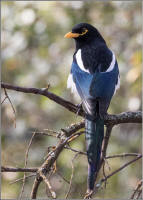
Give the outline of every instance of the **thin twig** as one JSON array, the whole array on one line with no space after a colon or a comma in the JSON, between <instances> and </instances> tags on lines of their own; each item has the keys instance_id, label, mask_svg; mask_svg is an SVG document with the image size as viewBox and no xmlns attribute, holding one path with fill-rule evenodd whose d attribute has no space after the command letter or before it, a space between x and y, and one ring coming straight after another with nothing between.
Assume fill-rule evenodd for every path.
<instances>
[{"instance_id":1,"label":"thin twig","mask_svg":"<svg viewBox=\"0 0 143 200\"><path fill-rule=\"evenodd\" d=\"M6 97L2 100L1 105L2 105L7 98L7 96L4 96Z\"/></svg>"},{"instance_id":2,"label":"thin twig","mask_svg":"<svg viewBox=\"0 0 143 200\"><path fill-rule=\"evenodd\" d=\"M83 155L87 155L87 153L85 152L74 149L69 146L65 146L64 148L72 151L79 154Z\"/></svg>"},{"instance_id":3,"label":"thin twig","mask_svg":"<svg viewBox=\"0 0 143 200\"><path fill-rule=\"evenodd\" d=\"M52 134L58 135L60 132L49 129L48 130L47 128L42 130L46 131L50 133L54 133Z\"/></svg>"},{"instance_id":4,"label":"thin twig","mask_svg":"<svg viewBox=\"0 0 143 200\"><path fill-rule=\"evenodd\" d=\"M63 176L59 171L56 171L56 172L66 183L70 184L70 181L69 181L64 177Z\"/></svg>"},{"instance_id":5,"label":"thin twig","mask_svg":"<svg viewBox=\"0 0 143 200\"><path fill-rule=\"evenodd\" d=\"M48 187L51 194L54 199L56 198L56 194L55 191L53 191L52 187L49 181L46 177L41 171L40 174L40 175Z\"/></svg>"},{"instance_id":6,"label":"thin twig","mask_svg":"<svg viewBox=\"0 0 143 200\"><path fill-rule=\"evenodd\" d=\"M35 132L35 134L39 135L37 134L44 136L49 136L59 138L58 135L54 135L49 133L41 132Z\"/></svg>"},{"instance_id":7,"label":"thin twig","mask_svg":"<svg viewBox=\"0 0 143 200\"><path fill-rule=\"evenodd\" d=\"M124 153L122 154L117 154L109 156L106 156L105 159L106 162L106 159L117 158L121 157L122 158L127 157L138 156L142 154L136 153ZM87 156L87 153L82 151L80 151L76 149L74 149L69 146L65 146L64 148L72 151L76 153L80 153L79 154Z\"/></svg>"},{"instance_id":8,"label":"thin twig","mask_svg":"<svg viewBox=\"0 0 143 200\"><path fill-rule=\"evenodd\" d=\"M141 195L142 191L142 189L140 189L139 191L138 189L138 194L136 198L137 199L139 199Z\"/></svg>"},{"instance_id":9,"label":"thin twig","mask_svg":"<svg viewBox=\"0 0 143 200\"><path fill-rule=\"evenodd\" d=\"M31 145L34 137L35 136L35 132L33 133L27 148L26 150L25 157L25 161L24 168L26 168L28 160L28 155L30 148ZM20 194L19 199L21 200L22 198L23 192L24 194L24 189L26 177L26 172L24 172L23 182Z\"/></svg>"},{"instance_id":10,"label":"thin twig","mask_svg":"<svg viewBox=\"0 0 143 200\"><path fill-rule=\"evenodd\" d=\"M133 193L130 198L131 199L135 199L135 197L136 193L137 195L136 199L138 199L141 193L141 189L143 182L143 180L140 180L137 185ZM137 193L138 193L138 194L137 194Z\"/></svg>"},{"instance_id":11,"label":"thin twig","mask_svg":"<svg viewBox=\"0 0 143 200\"><path fill-rule=\"evenodd\" d=\"M23 178L18 178L20 179L16 179L16 180L9 183L9 184L13 184L19 182L19 181L23 181ZM25 180L26 179L37 175L35 174L30 174L32 175L25 176Z\"/></svg>"},{"instance_id":12,"label":"thin twig","mask_svg":"<svg viewBox=\"0 0 143 200\"><path fill-rule=\"evenodd\" d=\"M7 97L3 100L7 99L8 99L8 100L10 103L13 113L14 117L13 122L14 122L14 126L16 129L16 112L11 100L7 92L5 87L2 89L4 89L5 97ZM1 105L3 103L2 101Z\"/></svg>"},{"instance_id":13,"label":"thin twig","mask_svg":"<svg viewBox=\"0 0 143 200\"><path fill-rule=\"evenodd\" d=\"M71 188L72 182L74 171L74 164L73 163L75 159L79 154L80 153L76 153L73 158L71 162L72 170L70 181L70 183L68 191L65 197L65 199L67 199L69 195Z\"/></svg>"},{"instance_id":14,"label":"thin twig","mask_svg":"<svg viewBox=\"0 0 143 200\"><path fill-rule=\"evenodd\" d=\"M110 156L106 156L105 159L115 158L122 157L120 158L129 157L136 156L134 157L139 156L142 154L136 153L124 153L122 154L118 154Z\"/></svg>"},{"instance_id":15,"label":"thin twig","mask_svg":"<svg viewBox=\"0 0 143 200\"><path fill-rule=\"evenodd\" d=\"M106 178L101 179L101 182L103 182L110 178L112 176L120 171L129 165L135 162L141 158L143 156L141 155L132 160L128 162L121 167L114 171L110 174L107 176L106 177Z\"/></svg>"}]
</instances>

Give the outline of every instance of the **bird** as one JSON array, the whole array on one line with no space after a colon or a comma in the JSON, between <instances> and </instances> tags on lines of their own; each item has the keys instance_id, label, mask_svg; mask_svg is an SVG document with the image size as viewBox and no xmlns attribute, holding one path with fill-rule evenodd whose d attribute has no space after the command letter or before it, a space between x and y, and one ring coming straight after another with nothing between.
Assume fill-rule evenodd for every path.
<instances>
[{"instance_id":1,"label":"bird","mask_svg":"<svg viewBox=\"0 0 143 200\"><path fill-rule=\"evenodd\" d=\"M120 77L118 65L117 60L114 53L108 47L103 37L95 27L87 23L79 23L74 26L71 31L64 35L65 38L73 38L75 41L75 51L73 55L73 59L70 73L68 77L67 84L67 88L71 88L71 92L75 93L79 95L81 99L82 106L85 112L85 136L88 166L87 191L88 193L93 192L94 188L96 175L99 167L101 155L101 151L104 134L104 119L106 114L112 98L116 91L120 86Z\"/></svg>"}]
</instances>

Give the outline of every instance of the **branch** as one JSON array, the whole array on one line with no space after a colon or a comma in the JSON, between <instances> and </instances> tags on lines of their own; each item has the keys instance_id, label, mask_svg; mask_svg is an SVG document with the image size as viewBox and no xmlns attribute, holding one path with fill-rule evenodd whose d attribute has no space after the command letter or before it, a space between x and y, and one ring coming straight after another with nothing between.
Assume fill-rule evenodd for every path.
<instances>
[{"instance_id":1,"label":"branch","mask_svg":"<svg viewBox=\"0 0 143 200\"><path fill-rule=\"evenodd\" d=\"M72 171L70 181L69 188L67 193L65 197L65 199L67 199L69 195L71 189L73 176L74 172L74 163L73 163L75 159L79 154L80 153L76 153L73 158L71 162Z\"/></svg>"},{"instance_id":2,"label":"branch","mask_svg":"<svg viewBox=\"0 0 143 200\"><path fill-rule=\"evenodd\" d=\"M11 106L13 113L14 117L13 122L14 120L14 126L16 129L16 112L11 100L9 96L8 95L7 91L6 90L4 86L4 89L5 97L1 104L2 104L7 98Z\"/></svg>"},{"instance_id":3,"label":"branch","mask_svg":"<svg viewBox=\"0 0 143 200\"><path fill-rule=\"evenodd\" d=\"M37 172L38 168L20 168L6 167L2 166L1 168L1 172Z\"/></svg>"},{"instance_id":4,"label":"branch","mask_svg":"<svg viewBox=\"0 0 143 200\"><path fill-rule=\"evenodd\" d=\"M143 157L142 156L141 154L140 156L138 156L134 159L128 162L121 167L114 171L103 179L102 178L101 182L104 182L112 176L123 169L129 165L133 163Z\"/></svg>"},{"instance_id":5,"label":"branch","mask_svg":"<svg viewBox=\"0 0 143 200\"><path fill-rule=\"evenodd\" d=\"M47 88L42 89L34 88L29 88L16 86L9 84L5 83L1 83L1 87L4 88L17 91L19 92L28 93L42 95L47 97L60 105L64 107L70 111L76 113L77 111L77 106L76 106L70 102L56 95L55 94L48 91ZM81 116L85 116L84 115L83 111L79 111L79 113Z\"/></svg>"},{"instance_id":6,"label":"branch","mask_svg":"<svg viewBox=\"0 0 143 200\"><path fill-rule=\"evenodd\" d=\"M54 164L62 150L64 149L64 146L74 139L78 137L74 137L76 136L80 136L83 132L78 132L76 133L75 133L65 139L61 139L61 140L55 149L48 153L47 159L45 161L39 169L38 169L36 178L35 179L32 190L31 194L31 198L34 199L36 199L38 188L43 179L40 175L42 173L45 177L46 175L50 170L52 165ZM74 131L72 130L74 129L70 129L72 127L69 127L69 131L70 132ZM75 129L78 127L73 128ZM67 129L68 131L68 128Z\"/></svg>"},{"instance_id":7,"label":"branch","mask_svg":"<svg viewBox=\"0 0 143 200\"><path fill-rule=\"evenodd\" d=\"M139 199L140 196L142 191L143 180L140 180L137 185L131 197L129 198L131 199L135 199L136 194L137 195L136 199Z\"/></svg>"},{"instance_id":8,"label":"branch","mask_svg":"<svg viewBox=\"0 0 143 200\"><path fill-rule=\"evenodd\" d=\"M105 124L108 125L108 124L113 125L115 125L123 123L142 123L142 112L140 111L136 111L138 112L124 112L119 114L113 115L106 115L104 119L105 120Z\"/></svg>"},{"instance_id":9,"label":"branch","mask_svg":"<svg viewBox=\"0 0 143 200\"><path fill-rule=\"evenodd\" d=\"M142 154L136 153L125 153L121 154L117 154L108 156L106 156L105 159L118 158L131 157L131 156L135 157L140 155ZM87 156L87 153L82 151L80 151L76 149L74 149L69 146L65 146L64 148L70 150L75 153L78 153L82 155Z\"/></svg>"},{"instance_id":10,"label":"branch","mask_svg":"<svg viewBox=\"0 0 143 200\"><path fill-rule=\"evenodd\" d=\"M54 192L49 181L43 173L41 171L40 175L46 184L49 189L51 194L54 199L56 198L56 195L55 190Z\"/></svg>"},{"instance_id":11,"label":"branch","mask_svg":"<svg viewBox=\"0 0 143 200\"><path fill-rule=\"evenodd\" d=\"M137 157L135 156L140 156L142 154L136 153L124 153L122 154L118 154L110 156L106 156L105 159L116 158L120 157L121 158L133 156Z\"/></svg>"},{"instance_id":12,"label":"branch","mask_svg":"<svg viewBox=\"0 0 143 200\"><path fill-rule=\"evenodd\" d=\"M20 92L35 94L37 94L42 95L47 97L58 104L64 107L70 111L74 113L77 113L79 107L66 100L56 95L55 94L48 91L47 88L43 89L33 88L28 88L24 87L14 86L10 84L5 83L1 83L1 87L4 88L17 91ZM140 111L136 111L138 112L125 112L115 115L106 115L104 118L106 126L107 124L116 125L122 123L141 123L142 121L142 112ZM84 118L85 114L83 110L82 111L81 109L78 113L78 115L83 116Z\"/></svg>"},{"instance_id":13,"label":"branch","mask_svg":"<svg viewBox=\"0 0 143 200\"><path fill-rule=\"evenodd\" d=\"M15 181L10 182L10 184L12 184L16 183L20 181L23 181L23 178L18 178L20 179L16 179ZM33 174L26 176L25 175L25 179L27 179L31 177L36 176L35 172L34 174Z\"/></svg>"},{"instance_id":14,"label":"branch","mask_svg":"<svg viewBox=\"0 0 143 200\"><path fill-rule=\"evenodd\" d=\"M27 166L28 159L28 155L30 148L31 145L34 137L35 136L35 132L33 133L27 148L26 151L25 155L25 159L24 168L28 167ZM19 197L20 200L22 199L22 196L24 192L24 188L26 179L26 172L24 172L24 174L23 181L21 182L23 182L21 190Z\"/></svg>"}]
</instances>

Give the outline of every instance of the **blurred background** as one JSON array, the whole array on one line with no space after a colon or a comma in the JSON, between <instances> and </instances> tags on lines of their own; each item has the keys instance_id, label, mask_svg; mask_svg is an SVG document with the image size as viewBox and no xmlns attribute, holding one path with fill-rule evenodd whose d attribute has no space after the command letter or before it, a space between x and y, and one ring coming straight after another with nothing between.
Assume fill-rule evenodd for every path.
<instances>
[{"instance_id":1,"label":"blurred background","mask_svg":"<svg viewBox=\"0 0 143 200\"><path fill-rule=\"evenodd\" d=\"M94 2L70 1L57 2L19 1L8 2L1 2L2 8L2 34L1 38L2 46L2 81L19 86L43 88L50 84L50 91L74 103L79 103L79 99L71 94L66 87L66 83L72 61L72 56L74 52L74 41L70 39L65 39L64 36L75 24L82 22L90 23L98 29L106 40L108 45L112 50L116 54L119 66L121 79L121 86L116 95L112 100L108 113L114 114L126 111L134 111L141 110L141 64L142 60L141 43L142 39L141 26L141 2L131 1ZM7 100L2 104L2 165L6 166L23 167L25 151L33 131L37 130L41 131L46 128L51 129L56 131L82 119L81 117L77 117L69 111L45 97L41 96L16 92L17 91L7 91L16 111L16 129L13 122L14 116L11 106ZM141 179L141 161L136 162L110 178L106 189L99 190L98 198L119 199L123 198L126 199L130 197L139 179ZM137 124L122 124L114 127L108 148L107 155L129 152L137 153L141 152L141 125ZM59 198L64 198L69 186L58 174L59 173L69 181L71 173L71 163L74 153L68 150L64 150L59 157L57 163L57 173L51 177L51 183ZM69 198L81 198L86 190L87 166L87 158L82 155L77 157L74 162L75 168L72 187ZM31 147L29 154L28 167L36 167L40 166L49 146L57 144L57 140L51 137L41 136L36 136ZM8 184L11 182L23 176L23 173L2 173L2 198L17 198L19 194L22 183ZM106 166L106 175L118 168L132 158L115 158L108 161L111 168L111 172ZM84 134L71 143L71 147L80 150L85 151L85 145ZM27 179L25 187L24 197L28 198L31 190L34 177ZM45 189L45 185L41 184L38 194L38 198L46 198ZM4 98L4 94L2 89L2 101ZM104 175L101 172L99 179Z\"/></svg>"}]
</instances>

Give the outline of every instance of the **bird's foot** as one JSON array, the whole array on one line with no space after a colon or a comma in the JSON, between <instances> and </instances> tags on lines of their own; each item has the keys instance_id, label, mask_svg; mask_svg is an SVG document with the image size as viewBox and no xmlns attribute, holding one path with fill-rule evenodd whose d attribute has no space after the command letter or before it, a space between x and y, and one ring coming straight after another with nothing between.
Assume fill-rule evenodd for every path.
<instances>
[{"instance_id":1,"label":"bird's foot","mask_svg":"<svg viewBox=\"0 0 143 200\"><path fill-rule=\"evenodd\" d=\"M88 189L84 197L84 199L91 199L92 198L93 190L90 190Z\"/></svg>"},{"instance_id":2,"label":"bird's foot","mask_svg":"<svg viewBox=\"0 0 143 200\"><path fill-rule=\"evenodd\" d=\"M76 115L77 116L82 109L82 102L76 105L77 106L77 110Z\"/></svg>"}]
</instances>

